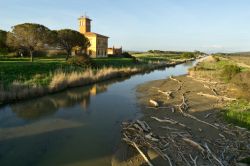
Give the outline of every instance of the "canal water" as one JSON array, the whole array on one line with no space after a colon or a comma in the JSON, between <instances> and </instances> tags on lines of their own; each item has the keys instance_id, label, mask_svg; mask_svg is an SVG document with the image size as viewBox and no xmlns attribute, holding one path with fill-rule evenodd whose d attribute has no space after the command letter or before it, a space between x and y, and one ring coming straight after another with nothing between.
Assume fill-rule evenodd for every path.
<instances>
[{"instance_id":1,"label":"canal water","mask_svg":"<svg viewBox=\"0 0 250 166\"><path fill-rule=\"evenodd\" d=\"M136 96L135 91L137 85L154 80L164 79L172 75L175 76L182 75L187 73L187 69L194 65L195 61L187 63L147 73L135 75L125 79L117 79L85 87L72 89L59 93L19 103L7 105L0 108L0 166L58 166L109 166L111 163L111 158L114 151L120 140L120 125L122 121L131 120L142 115L136 102Z\"/></svg>"}]
</instances>

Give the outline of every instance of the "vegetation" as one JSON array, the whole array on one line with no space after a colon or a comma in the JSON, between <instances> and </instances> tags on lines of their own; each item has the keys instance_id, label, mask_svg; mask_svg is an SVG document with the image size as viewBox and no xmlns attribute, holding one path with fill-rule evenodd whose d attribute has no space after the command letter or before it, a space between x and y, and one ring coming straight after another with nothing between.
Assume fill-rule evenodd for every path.
<instances>
[{"instance_id":1,"label":"vegetation","mask_svg":"<svg viewBox=\"0 0 250 166\"><path fill-rule=\"evenodd\" d=\"M204 55L206 54L198 51L192 52L186 52L170 51L152 50L147 51L149 52L135 52L131 54L139 60L139 61L150 62L165 61L169 62L170 61L177 61L185 59L190 59L198 57L200 55Z\"/></svg>"},{"instance_id":2,"label":"vegetation","mask_svg":"<svg viewBox=\"0 0 250 166\"><path fill-rule=\"evenodd\" d=\"M196 76L194 77L210 78L208 79L214 80L221 81L237 89L237 93L235 90L235 95L242 99L231 103L226 106L224 116L227 121L236 125L250 129L250 105L249 101L250 97L249 95L250 81L250 68L246 68L241 66L230 58L226 58L223 54L223 56L218 55L211 57L204 61L200 63L194 68L190 72ZM240 62L243 63L243 61ZM194 73L191 72L194 71Z\"/></svg>"},{"instance_id":3,"label":"vegetation","mask_svg":"<svg viewBox=\"0 0 250 166\"><path fill-rule=\"evenodd\" d=\"M46 44L50 44L54 42L55 38L55 34L51 32L48 28L42 25L37 24L23 23L25 24L20 24L15 26L12 28L12 32L8 33L7 38L7 43L9 47L12 47L16 49L24 49L28 51L29 52L31 61L33 61L33 55L34 51L39 50L37 49L43 48Z\"/></svg>"},{"instance_id":4,"label":"vegetation","mask_svg":"<svg viewBox=\"0 0 250 166\"><path fill-rule=\"evenodd\" d=\"M76 68L73 66L67 66L65 62L60 62L64 64L60 68L60 64L56 64L55 62L49 62L52 64L44 63L49 66L45 66L38 62L28 62L26 61L20 62L21 66L17 65L16 67L14 62L3 62L6 64L4 70L9 71L10 77L8 77L3 71L1 78L8 78L7 87L0 86L0 104L3 103L18 100L34 97L46 94L63 90L69 87L73 87L87 85L89 84L114 78L127 76L144 71L153 70L153 69L165 66L165 64L146 64L137 66L135 65L132 67L104 67L96 69L92 68L83 69L82 67ZM7 67L11 67L16 70L11 73L12 69ZM28 68L34 68L29 72ZM27 68L22 68L23 65ZM6 79L1 81L6 82ZM40 74L41 70L43 72ZM50 70L53 69L53 72ZM10 65L6 63L12 64Z\"/></svg>"},{"instance_id":5,"label":"vegetation","mask_svg":"<svg viewBox=\"0 0 250 166\"><path fill-rule=\"evenodd\" d=\"M161 53L163 54L155 53L133 53L132 56L136 57L139 61L148 62L152 62L163 61L168 62L172 60L178 60L183 58L178 54L169 54Z\"/></svg>"},{"instance_id":6,"label":"vegetation","mask_svg":"<svg viewBox=\"0 0 250 166\"><path fill-rule=\"evenodd\" d=\"M66 61L70 57L72 53L72 49L75 47L79 47L79 50L86 50L90 45L90 43L86 37L82 34L77 31L72 30L68 29L58 30L57 33L58 45L67 52Z\"/></svg>"},{"instance_id":7,"label":"vegetation","mask_svg":"<svg viewBox=\"0 0 250 166\"><path fill-rule=\"evenodd\" d=\"M6 31L0 30L0 54L6 54L8 51L7 44L6 46L7 32Z\"/></svg>"},{"instance_id":8,"label":"vegetation","mask_svg":"<svg viewBox=\"0 0 250 166\"><path fill-rule=\"evenodd\" d=\"M247 101L243 100L240 100L233 102L229 104L226 108L225 117L225 119L231 123L233 123L239 126L246 128L250 130L250 103Z\"/></svg>"},{"instance_id":9,"label":"vegetation","mask_svg":"<svg viewBox=\"0 0 250 166\"><path fill-rule=\"evenodd\" d=\"M0 61L0 84L4 85L5 87L12 84L15 81L23 82L24 84L29 85L47 85L51 79L52 73L58 70L65 71L63 72L68 72L78 70L80 70L80 68L69 64L65 62L65 60L58 58L51 59L51 58L38 58L32 63L31 61L30 63L28 58L13 58L9 59L5 59Z\"/></svg>"},{"instance_id":10,"label":"vegetation","mask_svg":"<svg viewBox=\"0 0 250 166\"><path fill-rule=\"evenodd\" d=\"M133 59L129 58L118 58L111 57L107 58L99 58L93 59L93 63L94 67L98 68L109 67L115 67L119 68L124 67L131 67L135 66L135 63Z\"/></svg>"},{"instance_id":11,"label":"vegetation","mask_svg":"<svg viewBox=\"0 0 250 166\"><path fill-rule=\"evenodd\" d=\"M235 75L241 72L241 68L239 66L235 65L225 65L224 67L223 65L222 75L226 80L227 81L231 80Z\"/></svg>"},{"instance_id":12,"label":"vegetation","mask_svg":"<svg viewBox=\"0 0 250 166\"><path fill-rule=\"evenodd\" d=\"M68 63L72 65L78 66L84 68L88 68L92 67L92 60L88 55L84 54L85 55L75 56L69 59Z\"/></svg>"},{"instance_id":13,"label":"vegetation","mask_svg":"<svg viewBox=\"0 0 250 166\"><path fill-rule=\"evenodd\" d=\"M188 52L186 52L181 55L183 58L189 59L194 58L196 57L194 53Z\"/></svg>"}]
</instances>

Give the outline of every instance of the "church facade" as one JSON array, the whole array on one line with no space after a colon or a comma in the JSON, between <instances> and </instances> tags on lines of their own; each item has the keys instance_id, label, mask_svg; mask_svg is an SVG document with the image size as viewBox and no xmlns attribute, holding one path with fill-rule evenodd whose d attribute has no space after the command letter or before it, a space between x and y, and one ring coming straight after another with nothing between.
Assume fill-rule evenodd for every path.
<instances>
[{"instance_id":1,"label":"church facade","mask_svg":"<svg viewBox=\"0 0 250 166\"><path fill-rule=\"evenodd\" d=\"M108 43L108 41L109 37L102 35L97 33L91 32L91 22L92 20L86 16L83 16L78 19L79 21L79 32L85 35L89 40L91 45L87 50L87 54L91 56L92 58L101 57L107 57Z\"/></svg>"}]
</instances>

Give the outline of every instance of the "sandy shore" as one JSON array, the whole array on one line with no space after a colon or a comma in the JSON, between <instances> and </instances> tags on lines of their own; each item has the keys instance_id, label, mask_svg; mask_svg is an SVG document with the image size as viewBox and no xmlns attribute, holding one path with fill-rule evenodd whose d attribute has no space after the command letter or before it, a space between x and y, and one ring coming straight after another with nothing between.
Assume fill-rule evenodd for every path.
<instances>
[{"instance_id":1,"label":"sandy shore","mask_svg":"<svg viewBox=\"0 0 250 166\"><path fill-rule=\"evenodd\" d=\"M233 92L229 87L221 83L217 83L201 80L196 80L188 76L180 76L173 79L159 80L146 83L137 87L137 93L138 103L140 106L144 115L140 120L145 121L150 127L152 132L157 138L161 138L160 141L164 139L164 142L168 142L164 153L168 155L171 161L172 165L196 165L209 165L213 164L218 165L236 165L239 161L241 159L250 155L250 133L245 130L226 123L222 117L221 111L223 107L227 102L227 98L223 98L230 95L230 99L234 97ZM113 158L112 165L147 165L143 159L133 147L128 146L124 143ZM145 146L141 146L143 151L153 165L161 166L170 165L169 162L163 159L149 148ZM183 94L185 102L188 106L188 109L183 109L183 114L177 107L183 103ZM162 120L166 119L174 121L179 123L173 124L160 122L151 117L154 117ZM204 145L206 145L206 143L218 161L210 155L209 155ZM206 150L201 153L199 150L190 140L196 143ZM159 105L157 109L149 103L150 100L155 100ZM161 92L172 92L170 97ZM194 162L191 158L195 158L196 155L198 159ZM201 95L199 94L205 94L209 96ZM184 127L178 124L184 125Z\"/></svg>"}]
</instances>

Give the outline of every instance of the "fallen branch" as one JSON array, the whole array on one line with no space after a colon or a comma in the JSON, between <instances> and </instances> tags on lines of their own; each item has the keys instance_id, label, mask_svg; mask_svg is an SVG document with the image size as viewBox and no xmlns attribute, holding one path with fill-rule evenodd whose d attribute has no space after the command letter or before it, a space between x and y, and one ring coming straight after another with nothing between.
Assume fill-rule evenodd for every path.
<instances>
[{"instance_id":1,"label":"fallen branch","mask_svg":"<svg viewBox=\"0 0 250 166\"><path fill-rule=\"evenodd\" d=\"M205 117L206 119L212 115L214 113L208 113Z\"/></svg>"},{"instance_id":2,"label":"fallen branch","mask_svg":"<svg viewBox=\"0 0 250 166\"><path fill-rule=\"evenodd\" d=\"M146 156L140 149L134 141L130 140L126 134L123 135L126 137L122 139L131 145L136 149L146 162L149 166L153 166L153 165Z\"/></svg>"},{"instance_id":3,"label":"fallen branch","mask_svg":"<svg viewBox=\"0 0 250 166\"><path fill-rule=\"evenodd\" d=\"M181 81L174 78L173 77L173 76L168 77L172 80L177 82L181 84Z\"/></svg>"},{"instance_id":4,"label":"fallen branch","mask_svg":"<svg viewBox=\"0 0 250 166\"><path fill-rule=\"evenodd\" d=\"M216 129L220 129L218 127L205 121L199 119L194 116L187 113L183 113L185 112L181 113L186 117L188 117L197 121L203 123L212 127Z\"/></svg>"},{"instance_id":5,"label":"fallen branch","mask_svg":"<svg viewBox=\"0 0 250 166\"><path fill-rule=\"evenodd\" d=\"M215 89L210 87L210 86L204 84L204 87L211 90L214 94L214 95L218 96L218 94Z\"/></svg>"},{"instance_id":6,"label":"fallen branch","mask_svg":"<svg viewBox=\"0 0 250 166\"><path fill-rule=\"evenodd\" d=\"M151 129L145 121L136 120L138 121L135 121L139 124L144 131L149 132Z\"/></svg>"},{"instance_id":7,"label":"fallen branch","mask_svg":"<svg viewBox=\"0 0 250 166\"><path fill-rule=\"evenodd\" d=\"M150 117L153 119L161 123L166 123L175 124L173 125L177 124L181 126L186 128L186 125L183 124L177 121L170 119L160 119L156 117Z\"/></svg>"},{"instance_id":8,"label":"fallen branch","mask_svg":"<svg viewBox=\"0 0 250 166\"><path fill-rule=\"evenodd\" d=\"M153 147L151 148L154 149L163 159L168 160L170 166L172 166L172 163L170 157L166 154L162 152L160 151L162 150L157 149L159 148Z\"/></svg>"},{"instance_id":9,"label":"fallen branch","mask_svg":"<svg viewBox=\"0 0 250 166\"><path fill-rule=\"evenodd\" d=\"M217 96L209 94L206 94L202 92L198 92L200 93L197 93L197 95L204 96L205 97L217 99L227 101L234 101L237 99L233 98L229 98L225 96Z\"/></svg>"},{"instance_id":10,"label":"fallen branch","mask_svg":"<svg viewBox=\"0 0 250 166\"><path fill-rule=\"evenodd\" d=\"M206 149L208 154L212 157L213 157L213 159L217 161L221 166L225 166L224 165L212 152L209 148L206 142L205 145L204 145Z\"/></svg>"},{"instance_id":11,"label":"fallen branch","mask_svg":"<svg viewBox=\"0 0 250 166\"><path fill-rule=\"evenodd\" d=\"M204 154L205 150L200 144L188 138L182 138L185 142L196 148L201 151L202 154Z\"/></svg>"},{"instance_id":12,"label":"fallen branch","mask_svg":"<svg viewBox=\"0 0 250 166\"><path fill-rule=\"evenodd\" d=\"M190 158L194 164L194 166L197 166L197 161L198 157L197 155L194 159L190 153L189 157L190 155Z\"/></svg>"},{"instance_id":13,"label":"fallen branch","mask_svg":"<svg viewBox=\"0 0 250 166\"><path fill-rule=\"evenodd\" d=\"M132 144L140 154L149 166L153 166L153 165L144 154L139 148L135 142L132 142Z\"/></svg>"}]
</instances>

